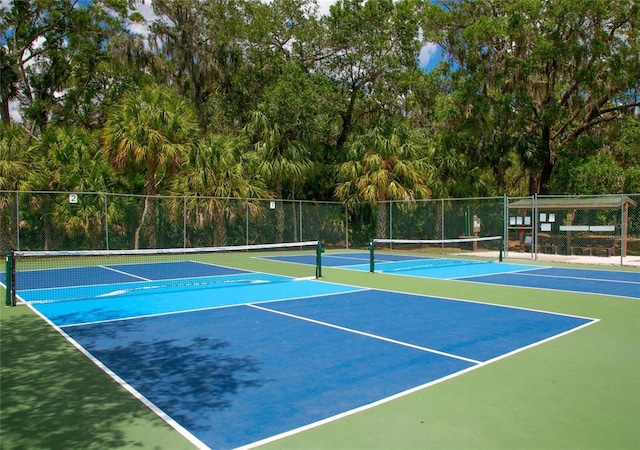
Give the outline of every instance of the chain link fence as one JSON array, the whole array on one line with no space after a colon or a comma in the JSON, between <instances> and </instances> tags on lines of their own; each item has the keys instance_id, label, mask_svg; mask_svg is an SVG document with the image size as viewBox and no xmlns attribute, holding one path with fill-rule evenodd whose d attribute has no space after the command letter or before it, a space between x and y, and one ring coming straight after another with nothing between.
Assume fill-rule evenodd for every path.
<instances>
[{"instance_id":1,"label":"chain link fence","mask_svg":"<svg viewBox=\"0 0 640 450\"><path fill-rule=\"evenodd\" d=\"M377 205L358 204L350 209L338 202L328 202L169 196L147 196L101 193L0 191L0 250L5 253L11 250L101 250L224 246L319 240L328 248L365 248L371 238L408 239L450 239L479 236L505 236L503 250L507 256L564 260L569 257L596 257L613 259L621 265L640 260L640 195L496 197L459 199L439 199L409 202L382 202Z\"/></svg>"},{"instance_id":2,"label":"chain link fence","mask_svg":"<svg viewBox=\"0 0 640 450\"><path fill-rule=\"evenodd\" d=\"M290 242L319 239L331 246L346 247L348 238L345 208L340 203L200 197L144 196L97 193L76 193L0 191L0 247L3 252L13 250L106 250L162 248L205 247Z\"/></svg>"}]
</instances>

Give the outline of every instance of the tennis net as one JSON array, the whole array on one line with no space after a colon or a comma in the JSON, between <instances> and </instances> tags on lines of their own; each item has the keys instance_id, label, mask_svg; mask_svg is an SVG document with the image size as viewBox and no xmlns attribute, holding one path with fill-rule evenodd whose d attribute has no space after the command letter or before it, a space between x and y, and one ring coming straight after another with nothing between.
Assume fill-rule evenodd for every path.
<instances>
[{"instance_id":1,"label":"tennis net","mask_svg":"<svg viewBox=\"0 0 640 450\"><path fill-rule=\"evenodd\" d=\"M372 239L369 244L370 258L370 272L389 272L408 271L447 266L474 264L487 262L487 258L496 258L502 262L502 236L494 236L490 237L473 237L453 239L430 240L406 239Z\"/></svg>"},{"instance_id":2,"label":"tennis net","mask_svg":"<svg viewBox=\"0 0 640 450\"><path fill-rule=\"evenodd\" d=\"M195 289L263 283L274 283L321 276L321 247L319 240L291 243L199 248L85 251L15 251L7 254L5 271L0 277L6 288L6 305L14 305L19 301L34 303L45 303L99 298L120 298L131 293L138 295L160 289L178 292Z\"/></svg>"}]
</instances>

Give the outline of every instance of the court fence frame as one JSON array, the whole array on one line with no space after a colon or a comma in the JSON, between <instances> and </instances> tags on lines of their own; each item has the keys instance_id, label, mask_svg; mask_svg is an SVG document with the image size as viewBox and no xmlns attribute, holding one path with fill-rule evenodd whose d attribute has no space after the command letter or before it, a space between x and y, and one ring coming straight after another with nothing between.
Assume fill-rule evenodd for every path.
<instances>
[{"instance_id":1,"label":"court fence frame","mask_svg":"<svg viewBox=\"0 0 640 450\"><path fill-rule=\"evenodd\" d=\"M0 250L4 255L11 251L106 250L209 247L320 240L326 248L366 248L371 239L450 239L502 235L504 256L562 261L590 257L604 263L624 266L640 263L640 194L543 196L511 197L505 196L379 202L376 206L362 202L349 207L339 202L277 199L251 199L192 196L155 196L94 192L22 191L0 190Z\"/></svg>"}]
</instances>

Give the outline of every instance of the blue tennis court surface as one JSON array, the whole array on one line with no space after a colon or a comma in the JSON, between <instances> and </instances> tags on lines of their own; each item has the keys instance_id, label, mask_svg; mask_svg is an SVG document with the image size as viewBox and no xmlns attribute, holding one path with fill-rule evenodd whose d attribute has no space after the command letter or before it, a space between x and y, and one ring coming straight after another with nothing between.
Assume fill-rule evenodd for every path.
<instances>
[{"instance_id":1,"label":"blue tennis court surface","mask_svg":"<svg viewBox=\"0 0 640 450\"><path fill-rule=\"evenodd\" d=\"M554 267L545 267L490 261L479 261L460 259L405 255L400 253L389 254L378 252L375 258L375 271L402 276L456 280L482 283L566 291L640 298L640 272L626 272L611 270L583 269ZM322 257L323 265L329 267L335 267L361 271L370 271L369 253L355 253L346 253L328 254ZM292 256L284 258L276 258L302 264L312 264L312 260L305 256Z\"/></svg>"},{"instance_id":2,"label":"blue tennis court surface","mask_svg":"<svg viewBox=\"0 0 640 450\"><path fill-rule=\"evenodd\" d=\"M63 331L146 398L210 448L233 448L257 442L350 411L483 364L491 360L591 323L590 319L489 305L373 290L356 290L343 286L344 292L289 300L240 305L134 319L62 326ZM39 311L58 317L52 308L61 304L35 305ZM322 291L338 287L327 283L308 281ZM236 287L241 292L248 287Z\"/></svg>"},{"instance_id":3,"label":"blue tennis court surface","mask_svg":"<svg viewBox=\"0 0 640 450\"><path fill-rule=\"evenodd\" d=\"M244 273L207 264L179 262L156 267L152 264L36 271L22 275L20 297L33 300L32 307L143 398L145 402L200 447L222 449L250 446L425 386L591 324L594 319L457 300L354 287L307 279L295 279L260 273ZM82 286L63 286L74 278L81 280ZM37 302L43 299L54 299L58 295L66 301ZM174 284L175 278L184 277L184 284ZM240 283L232 277L245 277Z\"/></svg>"}]
</instances>

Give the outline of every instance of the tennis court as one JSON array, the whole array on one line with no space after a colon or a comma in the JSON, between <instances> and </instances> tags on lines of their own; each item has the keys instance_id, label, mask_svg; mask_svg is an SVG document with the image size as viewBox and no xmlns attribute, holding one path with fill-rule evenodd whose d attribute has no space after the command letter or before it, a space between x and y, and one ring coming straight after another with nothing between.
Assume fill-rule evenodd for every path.
<instances>
[{"instance_id":1,"label":"tennis court","mask_svg":"<svg viewBox=\"0 0 640 450\"><path fill-rule=\"evenodd\" d=\"M501 285L618 296L634 298L640 298L640 272L632 272L595 269L535 266L494 261L438 256L417 255L409 253L376 251L374 255L368 252L333 253L322 257L324 266L351 270L398 275L399 276L463 281ZM299 255L274 258L302 264L312 264L308 256Z\"/></svg>"},{"instance_id":2,"label":"tennis court","mask_svg":"<svg viewBox=\"0 0 640 450\"><path fill-rule=\"evenodd\" d=\"M15 273L15 293L102 368L198 448L254 447L380 405L597 323L594 318L449 298L314 280L312 267L304 278L268 273L269 264L303 265L319 255L312 252L289 251L285 254L235 255L181 255L175 260L154 260L143 254L144 261L82 259L82 265L72 259L41 267L27 261L25 269ZM323 262L330 265L334 255L325 254ZM346 257L335 255L336 262Z\"/></svg>"}]
</instances>

